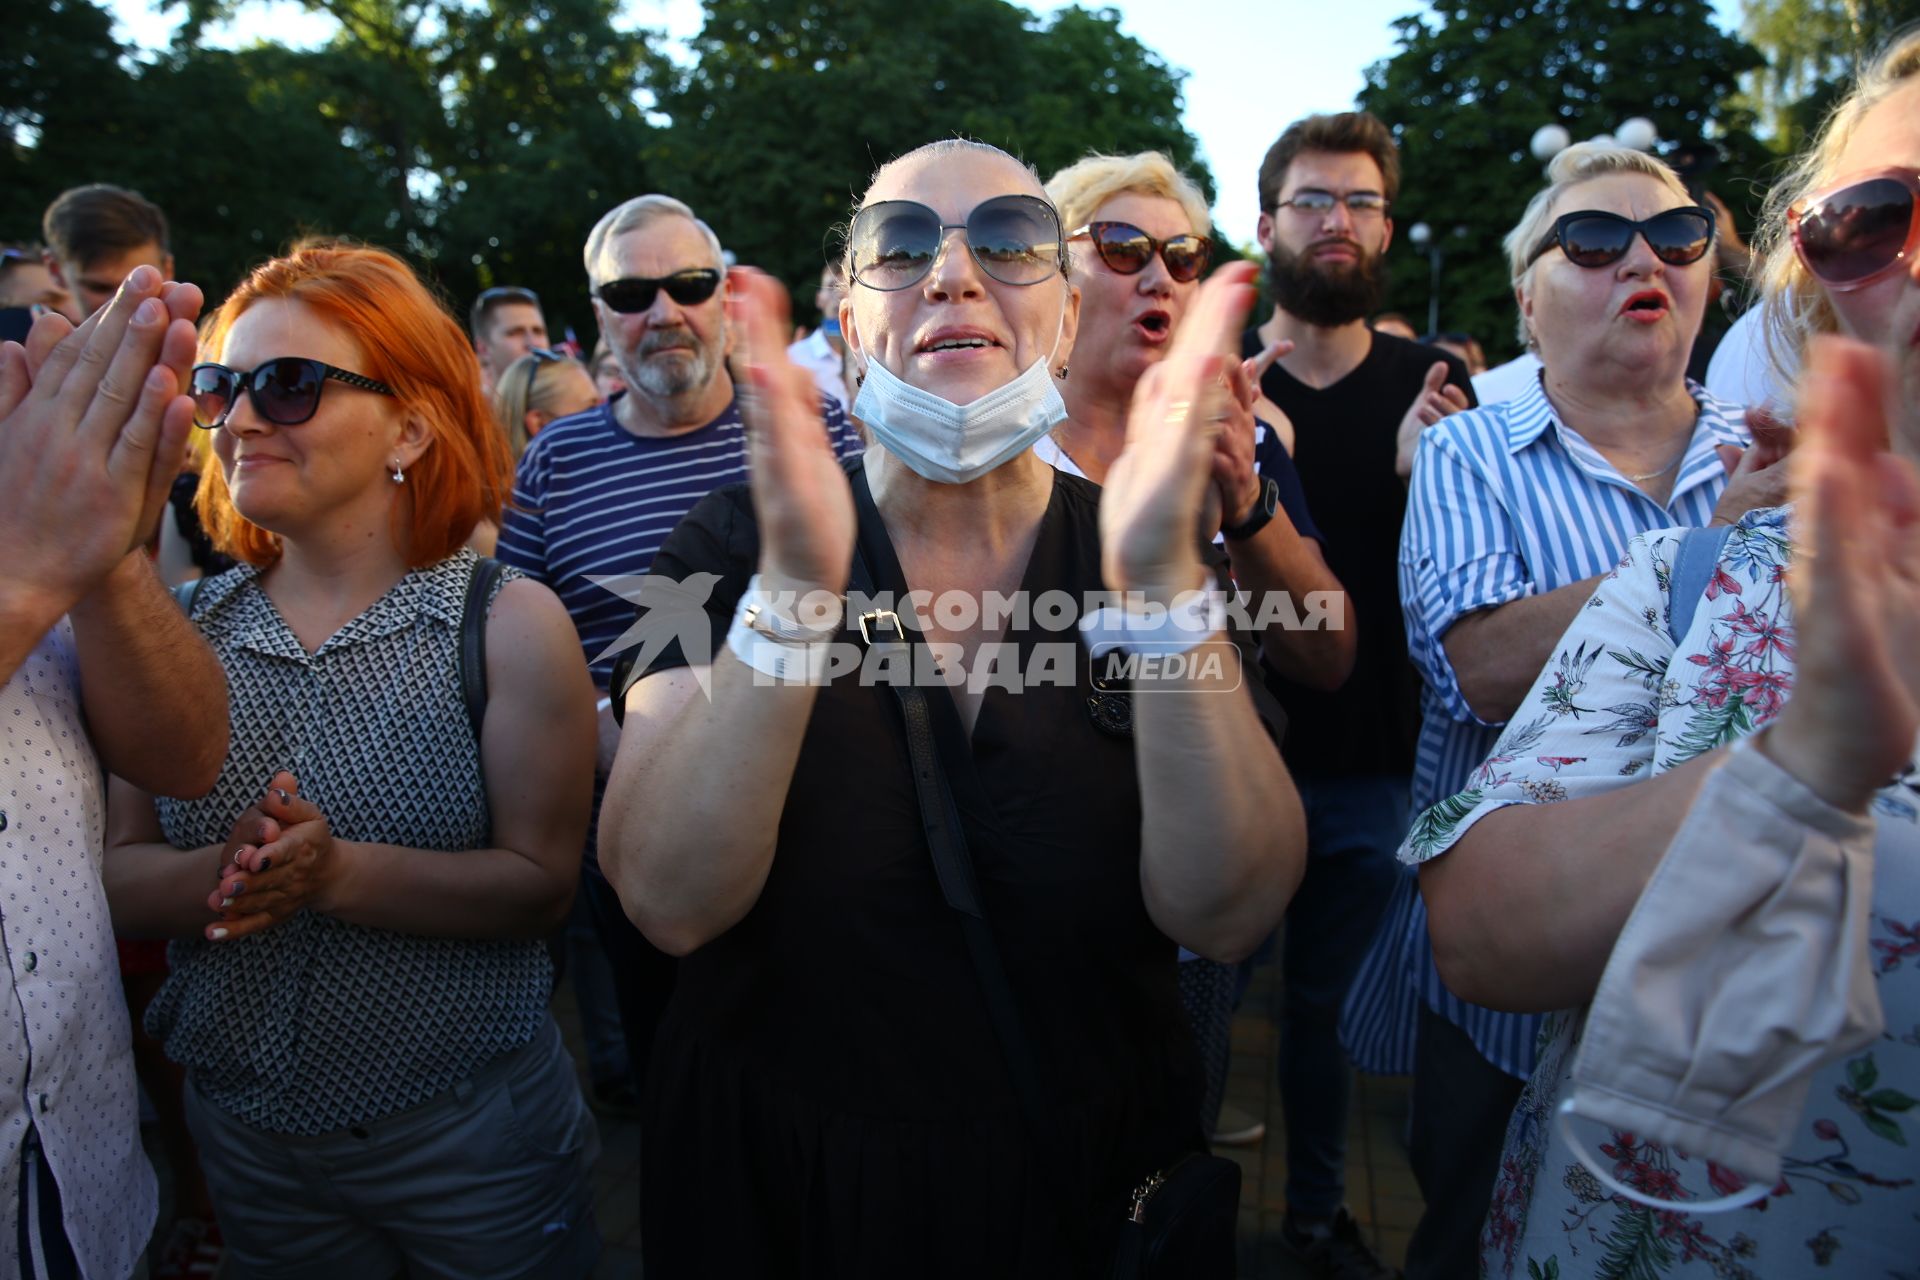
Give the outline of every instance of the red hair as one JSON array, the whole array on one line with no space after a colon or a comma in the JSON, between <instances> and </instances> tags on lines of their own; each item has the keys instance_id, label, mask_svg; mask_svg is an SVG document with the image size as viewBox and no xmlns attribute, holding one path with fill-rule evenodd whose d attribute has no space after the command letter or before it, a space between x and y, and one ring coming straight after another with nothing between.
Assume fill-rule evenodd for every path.
<instances>
[{"instance_id":1,"label":"red hair","mask_svg":"<svg viewBox=\"0 0 1920 1280\"><path fill-rule=\"evenodd\" d=\"M253 304L267 298L304 303L354 339L365 353L365 367L356 370L393 388L402 407L426 425L432 442L406 474L406 501L395 505L393 540L411 568L437 563L461 547L482 518L498 523L513 474L505 441L482 394L479 364L462 328L404 261L381 249L330 242L309 243L256 269L215 313L202 335L202 359L217 359L233 323ZM281 538L244 518L234 507L222 468L210 459L203 468L195 505L214 547L249 564L266 567L281 556Z\"/></svg>"}]
</instances>

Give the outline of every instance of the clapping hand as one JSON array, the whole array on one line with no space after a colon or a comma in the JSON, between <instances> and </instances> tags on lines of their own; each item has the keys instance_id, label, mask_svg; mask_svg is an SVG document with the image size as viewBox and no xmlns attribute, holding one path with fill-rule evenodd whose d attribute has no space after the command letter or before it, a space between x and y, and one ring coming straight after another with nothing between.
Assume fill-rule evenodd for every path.
<instances>
[{"instance_id":1,"label":"clapping hand","mask_svg":"<svg viewBox=\"0 0 1920 1280\"><path fill-rule=\"evenodd\" d=\"M1125 447L1108 472L1099 512L1103 576L1110 590L1147 593L1167 598L1205 585L1196 531L1202 527L1202 509L1212 486L1216 439L1231 414L1226 376L1232 347L1253 297L1253 265L1236 263L1223 268L1202 286L1165 359L1147 371L1137 384L1128 417Z\"/></svg>"},{"instance_id":2,"label":"clapping hand","mask_svg":"<svg viewBox=\"0 0 1920 1280\"><path fill-rule=\"evenodd\" d=\"M1214 485L1201 526L1209 538L1216 530L1241 524L1249 517L1262 489L1255 465L1256 404L1260 398L1261 380L1268 367L1295 347L1291 340L1279 339L1257 354L1229 367L1227 379L1226 417L1216 441L1212 472Z\"/></svg>"},{"instance_id":3,"label":"clapping hand","mask_svg":"<svg viewBox=\"0 0 1920 1280\"><path fill-rule=\"evenodd\" d=\"M727 309L735 337L735 369L747 430L752 500L761 540L760 572L768 591L841 593L846 586L855 537L855 513L843 469L832 449L822 416L819 390L811 375L788 359L786 337L790 322L786 290L768 275L748 267L729 272Z\"/></svg>"},{"instance_id":4,"label":"clapping hand","mask_svg":"<svg viewBox=\"0 0 1920 1280\"><path fill-rule=\"evenodd\" d=\"M1744 450L1726 444L1715 447L1730 477L1715 508L1711 523L1732 524L1750 510L1777 506L1787 501L1791 474L1781 463L1791 451L1796 440L1793 427L1778 420L1765 408L1757 406L1747 409L1746 422L1754 443Z\"/></svg>"},{"instance_id":5,"label":"clapping hand","mask_svg":"<svg viewBox=\"0 0 1920 1280\"><path fill-rule=\"evenodd\" d=\"M209 941L231 941L263 931L306 907L323 910L343 867L327 820L318 808L298 795L298 784L291 773L277 773L260 801L243 816L234 833L241 839L208 902L222 919L205 930ZM245 825L251 820L258 824L250 832ZM258 843L247 837L257 833Z\"/></svg>"},{"instance_id":6,"label":"clapping hand","mask_svg":"<svg viewBox=\"0 0 1920 1280\"><path fill-rule=\"evenodd\" d=\"M1449 367L1445 361L1436 361L1429 369L1420 392L1415 398L1399 425L1397 439L1396 474L1404 478L1411 475L1414 458L1420 433L1450 414L1468 409L1467 397L1461 389L1448 382Z\"/></svg>"},{"instance_id":7,"label":"clapping hand","mask_svg":"<svg viewBox=\"0 0 1920 1280\"><path fill-rule=\"evenodd\" d=\"M1857 812L1910 759L1920 727L1920 475L1914 464L1887 451L1893 382L1883 355L1847 338L1815 338L1801 386L1798 416L1801 442L1792 459L1796 552L1789 580L1795 607L1797 670L1793 696L1762 739L1764 752L1832 805Z\"/></svg>"},{"instance_id":8,"label":"clapping hand","mask_svg":"<svg viewBox=\"0 0 1920 1280\"><path fill-rule=\"evenodd\" d=\"M64 317L49 313L36 321L25 345L0 346L0 489L10 496L0 511L0 545L8 549L0 568L0 594L23 610L51 618L68 610L156 528L192 428L192 400L181 394L197 343L193 323L202 303L198 288L164 282L156 270L142 266L131 273L111 303L75 329Z\"/></svg>"}]
</instances>

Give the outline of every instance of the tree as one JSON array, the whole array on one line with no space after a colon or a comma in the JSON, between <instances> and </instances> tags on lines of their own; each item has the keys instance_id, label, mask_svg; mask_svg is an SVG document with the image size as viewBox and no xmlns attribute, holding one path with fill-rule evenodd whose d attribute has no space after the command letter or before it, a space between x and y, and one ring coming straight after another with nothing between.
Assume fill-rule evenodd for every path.
<instances>
[{"instance_id":1,"label":"tree","mask_svg":"<svg viewBox=\"0 0 1920 1280\"><path fill-rule=\"evenodd\" d=\"M1787 155L1800 150L1864 59L1868 58L1901 26L1920 17L1920 0L1743 0L1743 35L1765 55L1767 66L1749 78L1759 115L1771 131L1776 149Z\"/></svg>"},{"instance_id":2,"label":"tree","mask_svg":"<svg viewBox=\"0 0 1920 1280\"><path fill-rule=\"evenodd\" d=\"M322 96L322 116L368 163L388 213L370 239L414 255L460 307L475 293L498 282L525 285L541 294L552 326L571 324L592 339L581 252L587 233L606 207L649 188L646 159L654 144L639 101L649 54L646 35L616 28L617 0L488 0L474 7L455 0L299 0L305 9L334 18L339 31L324 49L298 57ZM231 16L256 0L192 0L180 45L211 21Z\"/></svg>"},{"instance_id":3,"label":"tree","mask_svg":"<svg viewBox=\"0 0 1920 1280\"><path fill-rule=\"evenodd\" d=\"M36 239L43 209L61 189L100 180L137 189L168 213L179 269L217 297L254 262L306 227L373 235L381 229L382 204L368 197L371 172L363 156L325 123L312 82L302 74L299 57L273 45L237 53L214 50L175 50L151 64L139 64L112 37L110 15L87 0L57 0L26 17L27 28L0 53L0 121L10 133L5 180L0 182L0 224L12 238Z\"/></svg>"},{"instance_id":4,"label":"tree","mask_svg":"<svg viewBox=\"0 0 1920 1280\"><path fill-rule=\"evenodd\" d=\"M1431 13L1398 20L1399 51L1370 69L1358 103L1390 124L1402 148L1403 186L1394 214L1400 246L1390 255L1393 305L1419 315L1430 297L1428 261L1403 245L1413 223L1428 222L1446 248L1439 309L1443 328L1471 331L1492 353L1517 351L1514 305L1502 239L1543 184L1542 167L1527 153L1531 136L1542 124L1559 123L1577 139L1611 131L1624 119L1643 115L1655 123L1666 147L1707 139L1724 155L1715 189L1739 215L1758 202L1751 181L1762 178L1771 156L1752 136L1752 117L1732 103L1739 75L1761 65L1756 51L1713 25L1710 0L1439 0Z\"/></svg>"},{"instance_id":5,"label":"tree","mask_svg":"<svg viewBox=\"0 0 1920 1280\"><path fill-rule=\"evenodd\" d=\"M1197 143L1180 122L1181 74L1120 30L1114 11L1067 8L1045 23L1005 0L948 0L941 4L903 5L894 0L706 0L706 20L687 68L657 65L658 109L672 119L659 162L666 188L695 206L742 261L760 263L807 297L833 235L879 163L925 142L958 134L990 142L1023 157L1046 175L1094 149L1116 153L1161 148L1210 190L1211 179L1197 161Z\"/></svg>"}]
</instances>

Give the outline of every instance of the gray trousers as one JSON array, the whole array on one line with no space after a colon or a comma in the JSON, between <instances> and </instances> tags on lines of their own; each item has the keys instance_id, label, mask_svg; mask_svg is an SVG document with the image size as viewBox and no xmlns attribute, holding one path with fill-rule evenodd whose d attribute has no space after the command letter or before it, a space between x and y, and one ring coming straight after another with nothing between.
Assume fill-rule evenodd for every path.
<instances>
[{"instance_id":1,"label":"gray trousers","mask_svg":"<svg viewBox=\"0 0 1920 1280\"><path fill-rule=\"evenodd\" d=\"M385 1280L404 1271L410 1280L571 1280L589 1275L600 1248L588 1175L599 1149L597 1128L581 1097L571 1061L551 1020L527 1045L496 1058L467 1080L413 1110L313 1138L255 1130L206 1101L188 1080L185 1110L223 1231L228 1276L280 1280Z\"/></svg>"}]
</instances>

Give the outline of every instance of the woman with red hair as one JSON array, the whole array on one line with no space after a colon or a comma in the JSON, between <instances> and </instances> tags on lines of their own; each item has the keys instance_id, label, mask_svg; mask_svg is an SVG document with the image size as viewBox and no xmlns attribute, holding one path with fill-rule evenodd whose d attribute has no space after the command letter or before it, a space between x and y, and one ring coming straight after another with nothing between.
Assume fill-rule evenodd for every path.
<instances>
[{"instance_id":1,"label":"woman with red hair","mask_svg":"<svg viewBox=\"0 0 1920 1280\"><path fill-rule=\"evenodd\" d=\"M510 477L504 443L482 400L477 363L458 326L401 260L372 248L313 244L257 269L213 318L192 383L199 424L214 434L197 504L214 545L242 563L201 583L187 608L225 665L235 735L218 785L198 801L157 800L114 779L105 879L118 931L172 937L172 971L146 1022L188 1074L187 1109L229 1252L248 1276L585 1276L599 1250L587 1180L597 1138L547 1008L552 976L543 939L567 913L588 818L594 737L587 677L568 617L546 587L509 573L490 588L464 538L480 519L497 520ZM481 671L490 698L471 704L464 690Z\"/></svg>"}]
</instances>

